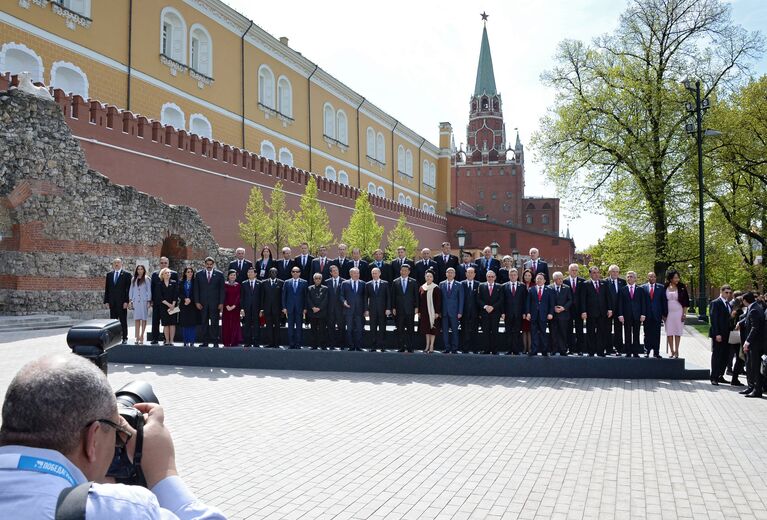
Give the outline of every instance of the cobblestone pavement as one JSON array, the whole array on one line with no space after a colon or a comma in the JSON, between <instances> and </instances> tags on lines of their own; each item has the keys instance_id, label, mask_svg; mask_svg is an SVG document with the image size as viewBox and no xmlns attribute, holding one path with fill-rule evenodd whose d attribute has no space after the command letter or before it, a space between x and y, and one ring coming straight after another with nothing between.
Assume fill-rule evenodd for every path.
<instances>
[{"instance_id":1,"label":"cobblestone pavement","mask_svg":"<svg viewBox=\"0 0 767 520\"><path fill-rule=\"evenodd\" d=\"M231 518L309 519L406 518L632 519L711 518L767 519L767 438L767 400L746 400L729 386L714 387L704 381L681 381L460 377L267 371L111 365L109 379L115 387L137 378L150 381L166 409L167 421L175 436L179 471L200 497L222 509ZM66 349L63 330L0 335L0 392L23 363L45 353ZM708 366L705 337L684 337L681 352L700 366Z\"/></svg>"}]
</instances>

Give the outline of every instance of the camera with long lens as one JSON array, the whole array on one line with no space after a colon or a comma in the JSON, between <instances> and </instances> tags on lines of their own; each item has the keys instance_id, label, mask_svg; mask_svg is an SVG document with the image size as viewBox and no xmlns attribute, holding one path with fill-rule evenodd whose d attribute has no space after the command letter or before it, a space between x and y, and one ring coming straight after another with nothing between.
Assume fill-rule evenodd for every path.
<instances>
[{"instance_id":1,"label":"camera with long lens","mask_svg":"<svg viewBox=\"0 0 767 520\"><path fill-rule=\"evenodd\" d=\"M141 465L143 450L143 438L144 416L139 410L135 408L135 404L143 402L160 404L149 382L134 381L125 385L115 392L119 415L135 430L135 448L132 459L128 454L126 446L116 445L113 460L106 475L113 478L119 483L147 486ZM67 343L73 353L89 359L107 375L108 369L108 350L121 342L122 332L120 322L116 320L91 320L71 327L67 335Z\"/></svg>"}]
</instances>

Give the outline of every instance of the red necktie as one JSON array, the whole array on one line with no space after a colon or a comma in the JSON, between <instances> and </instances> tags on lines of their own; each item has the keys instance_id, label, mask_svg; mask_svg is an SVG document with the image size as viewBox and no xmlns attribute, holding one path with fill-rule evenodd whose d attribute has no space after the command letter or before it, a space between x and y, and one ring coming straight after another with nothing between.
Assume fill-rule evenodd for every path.
<instances>
[{"instance_id":1,"label":"red necktie","mask_svg":"<svg viewBox=\"0 0 767 520\"><path fill-rule=\"evenodd\" d=\"M537 270L537 262L533 262L533 271L532 269L533 274L535 274Z\"/></svg>"},{"instance_id":2,"label":"red necktie","mask_svg":"<svg viewBox=\"0 0 767 520\"><path fill-rule=\"evenodd\" d=\"M540 286L538 289L538 299L539 303L541 302L542 298L542 289Z\"/></svg>"},{"instance_id":3,"label":"red necktie","mask_svg":"<svg viewBox=\"0 0 767 520\"><path fill-rule=\"evenodd\" d=\"M515 283L513 284L512 285L512 294L513 298L515 296L516 288L516 283Z\"/></svg>"},{"instance_id":4,"label":"red necktie","mask_svg":"<svg viewBox=\"0 0 767 520\"><path fill-rule=\"evenodd\" d=\"M597 293L598 295L599 293L599 284L598 282L594 282L594 286Z\"/></svg>"},{"instance_id":5,"label":"red necktie","mask_svg":"<svg viewBox=\"0 0 767 520\"><path fill-rule=\"evenodd\" d=\"M207 281L210 282L211 280L211 273L209 270L207 273Z\"/></svg>"},{"instance_id":6,"label":"red necktie","mask_svg":"<svg viewBox=\"0 0 767 520\"><path fill-rule=\"evenodd\" d=\"M632 300L634 296L634 288L632 285L630 288L630 296Z\"/></svg>"},{"instance_id":7,"label":"red necktie","mask_svg":"<svg viewBox=\"0 0 767 520\"><path fill-rule=\"evenodd\" d=\"M492 296L493 286L494 285L488 285L489 295L490 296Z\"/></svg>"},{"instance_id":8,"label":"red necktie","mask_svg":"<svg viewBox=\"0 0 767 520\"><path fill-rule=\"evenodd\" d=\"M320 264L320 270L321 272L324 271L324 259L321 259Z\"/></svg>"},{"instance_id":9,"label":"red necktie","mask_svg":"<svg viewBox=\"0 0 767 520\"><path fill-rule=\"evenodd\" d=\"M654 295L654 285L650 287L650 296L651 300L653 299Z\"/></svg>"}]
</instances>

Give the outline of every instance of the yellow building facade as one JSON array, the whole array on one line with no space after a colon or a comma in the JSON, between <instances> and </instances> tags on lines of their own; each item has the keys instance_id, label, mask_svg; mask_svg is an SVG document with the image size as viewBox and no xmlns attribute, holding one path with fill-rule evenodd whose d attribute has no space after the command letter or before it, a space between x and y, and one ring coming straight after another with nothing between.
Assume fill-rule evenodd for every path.
<instances>
[{"instance_id":1,"label":"yellow building facade","mask_svg":"<svg viewBox=\"0 0 767 520\"><path fill-rule=\"evenodd\" d=\"M290 47L287 38L277 39L220 0L59 0L5 0L0 7L0 72L30 71L34 81L129 110L134 113L342 182L423 210L443 214L449 209L450 132L447 124L440 125L439 147L425 139Z\"/></svg>"}]
</instances>

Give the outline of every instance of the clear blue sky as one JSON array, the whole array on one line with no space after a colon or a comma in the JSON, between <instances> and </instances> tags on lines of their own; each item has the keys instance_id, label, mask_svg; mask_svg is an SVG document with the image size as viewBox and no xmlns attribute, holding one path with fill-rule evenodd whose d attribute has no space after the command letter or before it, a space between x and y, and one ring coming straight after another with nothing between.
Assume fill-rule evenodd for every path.
<instances>
[{"instance_id":1,"label":"clear blue sky","mask_svg":"<svg viewBox=\"0 0 767 520\"><path fill-rule=\"evenodd\" d=\"M488 30L498 88L503 98L507 137L513 143L514 128L518 128L524 145L553 99L553 92L541 86L539 74L553 65L552 57L558 42L567 37L588 41L596 36L613 31L626 4L625 0L550 0L528 1L488 0L479 2L460 0L409 2L398 0L376 3L346 0L319 2L306 0L283 2L279 8L267 8L265 3L248 0L224 0L275 37L288 36L291 46L377 105L434 143L438 143L438 122L452 122L457 144L465 141L469 98L473 91L482 27L479 12L489 13ZM584 215L577 219L569 218L566 198L563 193L561 229L568 225L579 249L594 243L606 233L604 216ZM750 30L767 30L767 0L730 0L734 20ZM545 182L541 167L526 154L526 195L553 195L553 188ZM767 74L767 57L763 57L754 69L757 74Z\"/></svg>"}]
</instances>

